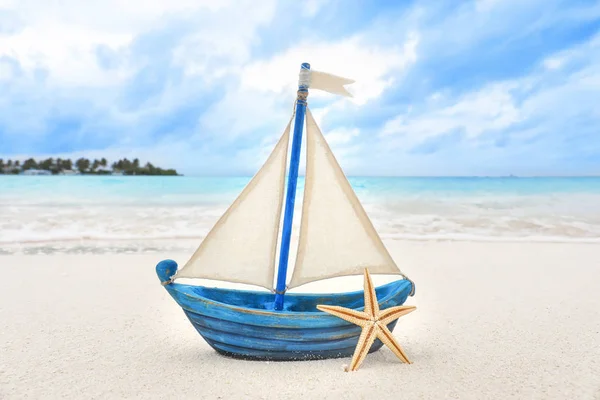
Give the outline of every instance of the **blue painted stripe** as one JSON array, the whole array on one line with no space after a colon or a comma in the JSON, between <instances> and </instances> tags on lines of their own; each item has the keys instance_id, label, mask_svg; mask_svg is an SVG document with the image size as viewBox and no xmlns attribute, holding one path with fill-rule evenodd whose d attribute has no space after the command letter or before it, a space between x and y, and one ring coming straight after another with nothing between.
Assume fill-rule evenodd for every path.
<instances>
[{"instance_id":1,"label":"blue painted stripe","mask_svg":"<svg viewBox=\"0 0 600 400\"><path fill-rule=\"evenodd\" d=\"M275 351L313 351L342 349L355 347L358 341L360 334L360 330L351 336L343 338L336 338L334 334L329 338L323 337L319 340L306 340L302 341L294 340L283 340L265 335L261 337L243 335L238 331L226 331L218 329L212 329L197 323L198 319L194 318L188 313L186 314L196 329L205 339L220 343L239 347L245 349L253 349ZM391 331L395 326L395 321L387 326Z\"/></svg>"},{"instance_id":2,"label":"blue painted stripe","mask_svg":"<svg viewBox=\"0 0 600 400\"><path fill-rule=\"evenodd\" d=\"M226 321L207 316L194 313L189 311L184 311L192 323L200 329L211 329L226 332L236 332L236 334L248 337L262 338L266 337L278 340L297 341L322 341L336 339L342 339L350 337L356 337L361 333L361 328L355 325L341 326L326 328L306 328L298 329L290 328L286 329L248 325Z\"/></svg>"},{"instance_id":3,"label":"blue painted stripe","mask_svg":"<svg viewBox=\"0 0 600 400\"><path fill-rule=\"evenodd\" d=\"M317 310L313 312L296 312L267 310L250 307L258 301L248 294L247 307L235 306L217 301L201 296L194 292L192 285L170 284L165 287L183 309L197 314L209 316L214 318L246 325L268 326L274 328L326 328L338 326L346 326L350 324L341 319ZM392 289L390 295L380 302L382 309L403 304L408 296L412 286L408 280L400 280L386 285L387 289ZM336 300L334 296L328 301L320 304L333 304L348 307L347 303ZM384 287L380 287L375 289L378 293ZM359 310L364 307L350 307ZM303 297L295 294L294 296Z\"/></svg>"},{"instance_id":4,"label":"blue painted stripe","mask_svg":"<svg viewBox=\"0 0 600 400\"><path fill-rule=\"evenodd\" d=\"M275 351L309 351L335 349L341 349L356 346L358 340L358 336L342 339L322 341L283 341L270 338L264 338L248 337L226 332L197 327L202 336L213 341L225 344L232 345L248 349L253 349Z\"/></svg>"}]
</instances>

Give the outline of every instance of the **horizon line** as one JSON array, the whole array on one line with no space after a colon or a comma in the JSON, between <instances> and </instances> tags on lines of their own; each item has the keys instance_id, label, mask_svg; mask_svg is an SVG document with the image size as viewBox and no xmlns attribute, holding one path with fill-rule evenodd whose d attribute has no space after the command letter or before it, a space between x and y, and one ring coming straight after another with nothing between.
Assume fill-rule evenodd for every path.
<instances>
[{"instance_id":1,"label":"horizon line","mask_svg":"<svg viewBox=\"0 0 600 400\"><path fill-rule=\"evenodd\" d=\"M508 179L531 178L600 178L600 174L559 175L516 175L512 174L510 175L346 175L347 178L409 178L423 179L428 178L501 178ZM207 174L192 174L180 173L177 175L172 175L176 177L215 178L251 178L255 175L235 174L217 174L213 175ZM84 174L76 176L98 176L106 178L114 175L102 175ZM119 177L138 177L147 176L145 175L119 175ZM24 175L20 174L0 174L0 176L11 176L15 177ZM305 178L305 174L299 174L298 178ZM58 174L57 174L52 176L63 176Z\"/></svg>"}]
</instances>

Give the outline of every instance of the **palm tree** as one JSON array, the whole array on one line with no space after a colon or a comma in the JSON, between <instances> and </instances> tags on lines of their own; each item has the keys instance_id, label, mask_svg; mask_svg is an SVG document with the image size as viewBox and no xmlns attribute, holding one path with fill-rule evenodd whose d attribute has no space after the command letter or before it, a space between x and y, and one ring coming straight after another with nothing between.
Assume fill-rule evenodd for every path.
<instances>
[{"instance_id":1,"label":"palm tree","mask_svg":"<svg viewBox=\"0 0 600 400\"><path fill-rule=\"evenodd\" d=\"M47 158L49 159L44 160L40 163L38 165L39 168L45 170L50 170L53 164L53 159L51 158Z\"/></svg>"},{"instance_id":2,"label":"palm tree","mask_svg":"<svg viewBox=\"0 0 600 400\"><path fill-rule=\"evenodd\" d=\"M25 160L23 167L24 170L32 169L36 169L38 167L36 161L32 158Z\"/></svg>"},{"instance_id":3,"label":"palm tree","mask_svg":"<svg viewBox=\"0 0 600 400\"><path fill-rule=\"evenodd\" d=\"M88 159L84 158L81 158L77 160L75 164L78 170L82 173L86 171L87 171L90 166L90 162Z\"/></svg>"}]
</instances>

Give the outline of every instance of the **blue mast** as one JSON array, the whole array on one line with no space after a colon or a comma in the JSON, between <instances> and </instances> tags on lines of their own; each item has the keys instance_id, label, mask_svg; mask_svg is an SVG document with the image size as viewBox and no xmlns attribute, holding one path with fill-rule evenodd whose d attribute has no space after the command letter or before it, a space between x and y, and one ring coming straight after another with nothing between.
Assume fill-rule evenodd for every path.
<instances>
[{"instance_id":1,"label":"blue mast","mask_svg":"<svg viewBox=\"0 0 600 400\"><path fill-rule=\"evenodd\" d=\"M293 137L291 153L291 157L286 198L279 263L274 306L275 310L283 310L284 295L286 288L286 277L288 265L290 244L294 209L301 146L302 134L307 103L306 99L308 95L308 82L301 78L307 74L310 69L310 64L304 62L301 66L300 79L297 95Z\"/></svg>"}]
</instances>

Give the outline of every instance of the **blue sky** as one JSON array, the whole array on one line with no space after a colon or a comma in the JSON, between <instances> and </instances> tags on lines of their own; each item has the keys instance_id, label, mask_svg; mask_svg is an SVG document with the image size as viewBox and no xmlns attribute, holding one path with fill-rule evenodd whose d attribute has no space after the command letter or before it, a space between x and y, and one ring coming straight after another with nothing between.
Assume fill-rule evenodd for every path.
<instances>
[{"instance_id":1,"label":"blue sky","mask_svg":"<svg viewBox=\"0 0 600 400\"><path fill-rule=\"evenodd\" d=\"M251 1L154 0L94 1L65 0L57 4L41 0L0 0L0 158L49 157L136 157L192 175L252 175L269 154L291 114L300 62L310 62L313 68L357 80L347 88L355 94L353 100L312 91L308 103L347 175L600 175L600 2L575 0L387 1L370 2L357 0Z\"/></svg>"}]
</instances>

